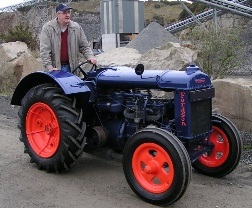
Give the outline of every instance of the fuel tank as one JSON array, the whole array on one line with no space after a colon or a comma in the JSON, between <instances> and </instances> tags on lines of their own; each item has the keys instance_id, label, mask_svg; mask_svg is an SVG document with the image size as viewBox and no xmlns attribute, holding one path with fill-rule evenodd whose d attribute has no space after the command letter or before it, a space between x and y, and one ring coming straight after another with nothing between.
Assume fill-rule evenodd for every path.
<instances>
[{"instance_id":1,"label":"fuel tank","mask_svg":"<svg viewBox=\"0 0 252 208\"><path fill-rule=\"evenodd\" d=\"M89 73L89 76L94 78L96 82L98 87L114 88L133 89L131 88L152 89L173 90L177 89L177 90L181 89L186 90L207 88L212 86L212 84L209 76L201 71L198 66L193 65L189 65L185 71L163 70L145 70L142 75L137 75L134 68L127 67L121 66L110 68L104 68L100 69L96 72Z\"/></svg>"}]
</instances>

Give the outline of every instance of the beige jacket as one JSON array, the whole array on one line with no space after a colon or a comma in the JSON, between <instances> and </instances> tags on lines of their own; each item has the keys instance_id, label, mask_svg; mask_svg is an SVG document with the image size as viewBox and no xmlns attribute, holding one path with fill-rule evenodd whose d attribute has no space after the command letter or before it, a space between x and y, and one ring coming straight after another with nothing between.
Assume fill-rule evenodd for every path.
<instances>
[{"instance_id":1,"label":"beige jacket","mask_svg":"<svg viewBox=\"0 0 252 208\"><path fill-rule=\"evenodd\" d=\"M60 59L61 41L61 28L56 18L44 24L40 36L40 54L43 64L46 69L51 69L52 67L59 68L61 65ZM83 54L86 59L94 57L93 52L88 42L83 30L79 24L75 22L70 21L68 25L68 50L70 66L72 70L79 64L80 58L80 53Z\"/></svg>"}]
</instances>

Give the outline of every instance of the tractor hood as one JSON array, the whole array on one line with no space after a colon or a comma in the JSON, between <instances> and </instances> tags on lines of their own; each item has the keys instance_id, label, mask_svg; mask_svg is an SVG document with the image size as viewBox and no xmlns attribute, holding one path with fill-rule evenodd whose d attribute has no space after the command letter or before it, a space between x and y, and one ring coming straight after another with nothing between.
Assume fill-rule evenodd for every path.
<instances>
[{"instance_id":1,"label":"tractor hood","mask_svg":"<svg viewBox=\"0 0 252 208\"><path fill-rule=\"evenodd\" d=\"M93 76L97 84L97 86L102 87L111 88L109 87L125 88L132 89L132 88L155 89L165 89L169 90L180 89L186 90L206 88L212 86L211 82L210 77L201 71L197 66L192 65L187 67L185 71L161 70L145 70L142 75L137 75L134 69L129 67L119 67L107 68L99 69Z\"/></svg>"}]
</instances>

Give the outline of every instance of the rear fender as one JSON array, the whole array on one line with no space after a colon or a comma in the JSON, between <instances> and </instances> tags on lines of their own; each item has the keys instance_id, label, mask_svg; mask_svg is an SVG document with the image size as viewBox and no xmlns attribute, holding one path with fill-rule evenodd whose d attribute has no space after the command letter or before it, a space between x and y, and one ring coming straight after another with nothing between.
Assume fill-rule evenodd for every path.
<instances>
[{"instance_id":1,"label":"rear fender","mask_svg":"<svg viewBox=\"0 0 252 208\"><path fill-rule=\"evenodd\" d=\"M11 104L14 105L21 105L21 100L30 89L38 85L46 83L51 83L56 84L60 87L61 87L64 92L66 95L75 94L79 94L86 93L90 94L90 90L88 86L78 77L70 73L61 71L52 71L48 72L42 71L38 71L33 73L32 73L23 78L18 84L15 90L11 100Z\"/></svg>"}]
</instances>

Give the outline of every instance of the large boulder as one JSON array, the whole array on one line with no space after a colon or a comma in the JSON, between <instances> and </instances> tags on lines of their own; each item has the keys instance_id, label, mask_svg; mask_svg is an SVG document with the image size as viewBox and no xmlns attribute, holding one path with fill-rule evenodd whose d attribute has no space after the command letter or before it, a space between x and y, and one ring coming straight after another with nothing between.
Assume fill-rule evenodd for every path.
<instances>
[{"instance_id":1,"label":"large boulder","mask_svg":"<svg viewBox=\"0 0 252 208\"><path fill-rule=\"evenodd\" d=\"M20 79L30 73L39 70L43 70L43 68L42 63L34 58L31 53L26 44L22 42L19 41L15 42L4 43L0 45L0 58L1 56L0 63L0 91L3 92L9 92L13 91Z\"/></svg>"},{"instance_id":2,"label":"large boulder","mask_svg":"<svg viewBox=\"0 0 252 208\"><path fill-rule=\"evenodd\" d=\"M198 62L197 61L198 51L191 45L190 44L184 45L177 43L172 42L168 42L163 45L159 47L154 48L150 50L146 53L142 55L139 61L140 63L144 64L145 68L148 69L161 69L178 70L182 70L187 66L192 63Z\"/></svg>"},{"instance_id":3,"label":"large boulder","mask_svg":"<svg viewBox=\"0 0 252 208\"><path fill-rule=\"evenodd\" d=\"M239 130L246 132L252 133L252 79L248 79L240 78L232 79L225 79L213 80L213 84L216 90L216 95L213 101L213 108L218 109L219 113L225 116L235 123Z\"/></svg>"},{"instance_id":4,"label":"large boulder","mask_svg":"<svg viewBox=\"0 0 252 208\"><path fill-rule=\"evenodd\" d=\"M141 57L141 55L136 49L121 47L112 50L105 53L102 53L96 56L98 63L99 66L125 66L134 67L138 62Z\"/></svg>"}]
</instances>

